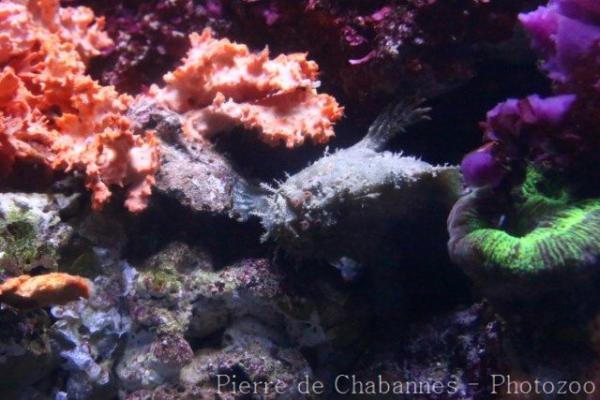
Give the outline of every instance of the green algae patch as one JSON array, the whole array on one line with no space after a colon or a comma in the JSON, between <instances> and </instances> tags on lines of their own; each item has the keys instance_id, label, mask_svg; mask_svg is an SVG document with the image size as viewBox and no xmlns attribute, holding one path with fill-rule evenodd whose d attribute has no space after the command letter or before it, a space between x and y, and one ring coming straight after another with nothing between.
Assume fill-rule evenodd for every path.
<instances>
[{"instance_id":1,"label":"green algae patch","mask_svg":"<svg viewBox=\"0 0 600 400\"><path fill-rule=\"evenodd\" d=\"M4 271L12 273L25 273L36 267L41 266L45 268L52 269L56 267L56 251L40 240L37 233L34 218L26 212L22 212L16 209L9 211L6 217L0 221L0 268Z\"/></svg>"},{"instance_id":2,"label":"green algae patch","mask_svg":"<svg viewBox=\"0 0 600 400\"><path fill-rule=\"evenodd\" d=\"M159 270L155 271L147 275L147 284L152 287L153 291L160 293L175 293L179 292L182 288L181 277L176 274L174 270L169 268Z\"/></svg>"}]
</instances>

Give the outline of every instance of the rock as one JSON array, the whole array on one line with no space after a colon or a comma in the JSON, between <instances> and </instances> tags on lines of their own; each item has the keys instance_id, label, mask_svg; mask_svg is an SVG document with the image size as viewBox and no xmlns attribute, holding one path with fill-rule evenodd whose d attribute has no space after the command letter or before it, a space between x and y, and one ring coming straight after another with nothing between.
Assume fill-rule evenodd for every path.
<instances>
[{"instance_id":1,"label":"rock","mask_svg":"<svg viewBox=\"0 0 600 400\"><path fill-rule=\"evenodd\" d=\"M156 337L144 331L140 335L133 335L128 341L128 346L116 370L123 388L130 391L147 388L153 388L166 382L172 381L178 377L180 369L192 359L194 355L189 343L179 334L167 334Z\"/></svg>"},{"instance_id":2,"label":"rock","mask_svg":"<svg viewBox=\"0 0 600 400\"><path fill-rule=\"evenodd\" d=\"M168 334L184 334L188 329L192 312L192 303L198 294L193 289L197 286L194 282L202 279L205 274L212 274L212 262L208 253L200 248L192 248L183 243L173 242L157 253L149 258L132 270L131 281L131 291L126 297L130 315L139 329Z\"/></svg>"},{"instance_id":3,"label":"rock","mask_svg":"<svg viewBox=\"0 0 600 400\"><path fill-rule=\"evenodd\" d=\"M0 193L0 271L9 275L15 275L26 274L38 267L55 271L58 265L58 251L70 238L73 232L73 228L61 220L60 213L74 203L78 196L71 196L30 193Z\"/></svg>"},{"instance_id":4,"label":"rock","mask_svg":"<svg viewBox=\"0 0 600 400\"><path fill-rule=\"evenodd\" d=\"M185 139L181 131L181 123L180 116L173 112L158 108L151 100L141 99L136 102L129 114L136 123L139 129L155 129L162 140L160 169L156 176L155 190L159 193L174 199L183 206L197 212L205 212L219 214L227 214L232 207L233 202L232 193L233 184L240 179L226 158L214 151L209 143L193 143Z\"/></svg>"},{"instance_id":5,"label":"rock","mask_svg":"<svg viewBox=\"0 0 600 400\"><path fill-rule=\"evenodd\" d=\"M403 383L402 391L395 394L401 398L400 394L404 394L407 398L413 398L415 394L422 394L428 399L484 399L491 398L491 375L506 373L508 355L503 345L506 336L503 324L485 304L475 304L469 308L434 318L431 322L414 325L406 337L373 341L371 348L357 365L356 381L377 381L379 375L392 386L397 382ZM409 387L406 382L417 382L420 388ZM434 385L442 387L436 389Z\"/></svg>"},{"instance_id":6,"label":"rock","mask_svg":"<svg viewBox=\"0 0 600 400\"><path fill-rule=\"evenodd\" d=\"M0 398L7 399L21 398L20 393L28 390L28 386L34 384L51 373L56 364L57 360L50 343L49 329L51 322L45 311L39 310L18 314L9 309L0 310Z\"/></svg>"},{"instance_id":7,"label":"rock","mask_svg":"<svg viewBox=\"0 0 600 400\"><path fill-rule=\"evenodd\" d=\"M198 212L221 213L227 214L232 207L232 191L233 185L239 178L227 160L208 146L203 146L187 143L183 146L171 146L164 143L161 147L161 167L157 175L156 188L158 192L176 200L183 206Z\"/></svg>"},{"instance_id":8,"label":"rock","mask_svg":"<svg viewBox=\"0 0 600 400\"><path fill-rule=\"evenodd\" d=\"M68 398L79 399L86 399L95 397L108 398L111 393L115 393L115 381L112 371L118 351L131 327L131 321L124 306L122 296L127 293L127 276L130 267L123 261L105 268L105 275L100 275L93 280L94 291L89 300L81 300L62 306L52 307L52 314L57 320L52 328L63 362L62 368L69 372L66 391Z\"/></svg>"},{"instance_id":9,"label":"rock","mask_svg":"<svg viewBox=\"0 0 600 400\"><path fill-rule=\"evenodd\" d=\"M302 381L312 377L312 372L306 360L298 350L287 346L280 336L254 319L243 319L233 325L225 331L223 349L204 349L197 355L191 363L181 370L181 382L184 387L199 387L205 390L212 391L217 390L222 399L234 399L241 395L233 384L225 385L227 378L238 385L242 382L248 382L252 387L253 398L274 399L300 399L311 398L298 392L298 384ZM276 394L276 384L280 388ZM221 386L218 385L221 378Z\"/></svg>"},{"instance_id":10,"label":"rock","mask_svg":"<svg viewBox=\"0 0 600 400\"><path fill-rule=\"evenodd\" d=\"M145 330L150 330L160 333L178 333L200 339L226 327L232 320L248 315L256 317L273 324L283 320L283 314L278 308L278 303L286 298L280 287L280 277L265 259L249 259L243 260L218 272L214 271L209 255L200 248L193 248L183 243L172 242L162 250L139 265L131 282L132 290L127 297L130 313L136 324Z\"/></svg>"}]
</instances>

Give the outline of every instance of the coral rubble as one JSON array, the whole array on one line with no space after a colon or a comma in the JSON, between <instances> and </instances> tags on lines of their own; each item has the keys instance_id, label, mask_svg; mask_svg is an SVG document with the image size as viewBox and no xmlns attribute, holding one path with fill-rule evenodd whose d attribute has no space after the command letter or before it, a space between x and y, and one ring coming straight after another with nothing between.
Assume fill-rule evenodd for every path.
<instances>
[{"instance_id":1,"label":"coral rubble","mask_svg":"<svg viewBox=\"0 0 600 400\"><path fill-rule=\"evenodd\" d=\"M36 383L49 374L57 367L57 361L51 343L50 327L52 322L44 310L39 309L17 314L8 309L0 310L0 370L2 386L0 388L0 395L4 398L17 398L24 388Z\"/></svg>"},{"instance_id":2,"label":"coral rubble","mask_svg":"<svg viewBox=\"0 0 600 400\"><path fill-rule=\"evenodd\" d=\"M263 374L269 371L275 381L280 373L290 374L291 382L299 380L304 372L309 370L303 357L295 351L282 348L288 335L281 325L298 323L297 312L289 308L293 303L281 286L281 278L265 260L245 260L216 272L209 255L203 248L191 248L183 243L173 243L135 267L131 267L126 271L128 288L125 298L133 325L124 347L124 353L116 367L116 373L121 385L131 396L140 395L145 391L159 391L171 386L191 389L196 386L210 392L216 374L245 369L250 379L264 380ZM195 353L190 344L216 337L222 337L223 343L216 348L202 348ZM245 340L241 343L229 343L239 337ZM281 355L266 357L272 351ZM263 331L272 333L263 339Z\"/></svg>"},{"instance_id":3,"label":"coral rubble","mask_svg":"<svg viewBox=\"0 0 600 400\"><path fill-rule=\"evenodd\" d=\"M379 376L384 386L376 391L387 390L390 395L410 397L419 393L430 399L483 399L488 397L491 389L490 375L506 373L498 354L506 350L503 346L506 334L504 325L490 310L488 305L476 304L471 307L442 315L435 318L428 324L416 325L407 339L408 345L400 346L394 342L382 341L373 345L360 361L356 380L360 382L377 382ZM352 390L350 379L343 382L342 391ZM435 390L434 386L443 387L443 390ZM414 388L415 383L419 389Z\"/></svg>"},{"instance_id":4,"label":"coral rubble","mask_svg":"<svg viewBox=\"0 0 600 400\"><path fill-rule=\"evenodd\" d=\"M223 381L225 375L231 382L242 377L253 383L257 383L257 395L267 399L290 398L306 398L304 394L300 393L298 384L302 381L312 377L312 372L306 360L298 350L293 348L285 348L285 340L268 328L258 322L250 320L240 320L225 331L225 338L224 348L216 351L208 349L199 354L181 372L182 383L186 386L203 388L208 393L219 388L214 379L218 377ZM235 388L228 384L227 390L220 389L226 396L231 392L235 396Z\"/></svg>"}]
</instances>

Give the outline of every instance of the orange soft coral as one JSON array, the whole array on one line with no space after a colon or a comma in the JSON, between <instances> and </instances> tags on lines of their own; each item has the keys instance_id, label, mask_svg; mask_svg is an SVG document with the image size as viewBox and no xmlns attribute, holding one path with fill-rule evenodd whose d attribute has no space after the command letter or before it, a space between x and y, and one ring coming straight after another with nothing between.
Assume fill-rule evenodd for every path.
<instances>
[{"instance_id":1,"label":"orange soft coral","mask_svg":"<svg viewBox=\"0 0 600 400\"><path fill-rule=\"evenodd\" d=\"M45 307L53 305L62 305L80 298L89 298L91 290L89 281L84 278L63 273L49 273L32 277L28 275L22 275L14 278L10 278L0 285L0 302L4 303L17 308L27 309Z\"/></svg>"},{"instance_id":2,"label":"orange soft coral","mask_svg":"<svg viewBox=\"0 0 600 400\"><path fill-rule=\"evenodd\" d=\"M252 54L247 46L233 43L226 39L214 39L210 30L206 29L200 34L189 35L192 46L180 67L164 76L166 84L163 88L152 86L149 93L164 106L181 113L185 113L184 133L193 138L203 138L238 125L258 131L262 140L270 144L276 144L282 141L289 147L300 145L308 138L317 143L323 143L333 136L333 125L342 115L343 111L334 98L326 94L316 94L318 67L316 62L306 60L306 54L295 53L270 59L268 49Z\"/></svg>"},{"instance_id":3,"label":"orange soft coral","mask_svg":"<svg viewBox=\"0 0 600 400\"><path fill-rule=\"evenodd\" d=\"M103 19L94 19L93 13L85 7L71 8L59 8L57 0L34 0L23 2L13 0L0 3L0 118L0 176L9 175L13 160L26 159L41 163L53 169L82 171L86 177L86 185L93 193L93 209L100 209L110 198L110 186L127 186L129 190L126 205L134 213L145 207L159 162L157 141L152 133L141 136L133 133L132 122L124 115L132 100L131 96L120 94L111 86L103 86L85 74L86 61L112 43L102 31Z\"/></svg>"}]
</instances>

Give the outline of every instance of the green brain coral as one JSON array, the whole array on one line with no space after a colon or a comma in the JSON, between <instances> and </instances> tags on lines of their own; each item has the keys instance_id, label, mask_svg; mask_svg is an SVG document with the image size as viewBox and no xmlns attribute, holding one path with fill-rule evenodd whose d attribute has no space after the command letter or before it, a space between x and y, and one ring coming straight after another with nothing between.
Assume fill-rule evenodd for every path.
<instances>
[{"instance_id":1,"label":"green brain coral","mask_svg":"<svg viewBox=\"0 0 600 400\"><path fill-rule=\"evenodd\" d=\"M449 218L449 230L450 234L449 249L451 257L458 263L470 269L474 272L481 273L481 268L498 270L509 273L529 274L546 271L558 271L566 268L579 269L597 264L600 253L600 200L575 200L562 188L554 184L535 169L529 169L524 182L511 197L512 207L506 210L491 195L476 191L460 199L455 206Z\"/></svg>"}]
</instances>

